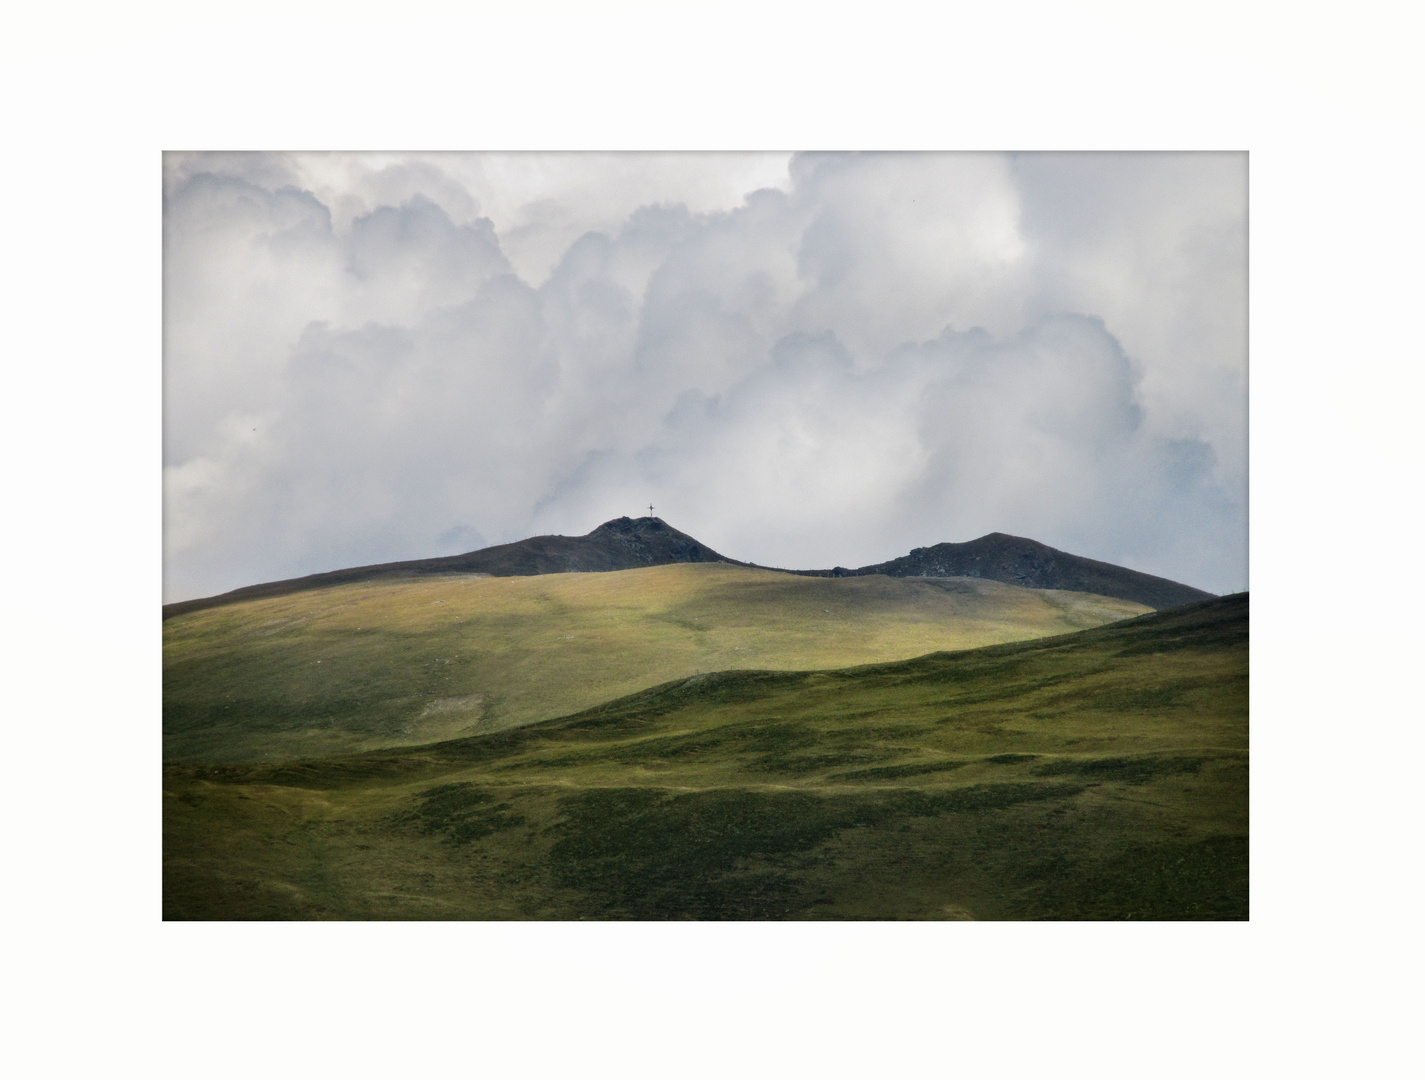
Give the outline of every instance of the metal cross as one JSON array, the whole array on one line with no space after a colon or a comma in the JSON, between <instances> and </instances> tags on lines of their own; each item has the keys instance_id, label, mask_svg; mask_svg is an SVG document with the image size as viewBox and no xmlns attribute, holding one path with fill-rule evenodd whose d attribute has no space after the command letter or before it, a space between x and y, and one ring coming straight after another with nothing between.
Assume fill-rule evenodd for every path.
<instances>
[{"instance_id":1,"label":"metal cross","mask_svg":"<svg viewBox=\"0 0 1425 1080\"><path fill-rule=\"evenodd\" d=\"M649 516L652 517L653 515L654 507L651 503L649 506Z\"/></svg>"}]
</instances>

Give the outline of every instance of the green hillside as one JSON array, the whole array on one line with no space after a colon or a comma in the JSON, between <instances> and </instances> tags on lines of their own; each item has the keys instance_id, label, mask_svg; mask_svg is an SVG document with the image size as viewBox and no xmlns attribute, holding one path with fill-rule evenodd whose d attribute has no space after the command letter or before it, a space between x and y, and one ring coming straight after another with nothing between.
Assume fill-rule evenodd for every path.
<instances>
[{"instance_id":1,"label":"green hillside","mask_svg":"<svg viewBox=\"0 0 1425 1080\"><path fill-rule=\"evenodd\" d=\"M1133 602L961 579L813 578L717 563L667 565L619 572L554 574L532 577L435 576L348 584L186 612L164 621L164 756L166 761L249 762L335 755L494 731L565 715L664 681L730 668L797 669L841 667L1056 634L1098 625L1148 610Z\"/></svg>"},{"instance_id":2,"label":"green hillside","mask_svg":"<svg viewBox=\"0 0 1425 1080\"><path fill-rule=\"evenodd\" d=\"M557 721L430 746L288 765L168 765L164 771L164 902L166 918L1242 919L1248 913L1248 600L1240 594L1065 636L836 671L734 671L686 677Z\"/></svg>"}]
</instances>

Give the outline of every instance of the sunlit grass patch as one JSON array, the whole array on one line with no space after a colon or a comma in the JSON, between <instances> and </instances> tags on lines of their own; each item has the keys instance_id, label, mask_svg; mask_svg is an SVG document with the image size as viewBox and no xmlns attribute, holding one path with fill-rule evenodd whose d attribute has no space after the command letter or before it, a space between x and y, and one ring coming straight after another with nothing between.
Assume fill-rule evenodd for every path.
<instances>
[{"instance_id":1,"label":"sunlit grass patch","mask_svg":"<svg viewBox=\"0 0 1425 1080\"><path fill-rule=\"evenodd\" d=\"M982 582L964 591L917 579L805 577L720 564L683 564L617 572L503 578L450 576L352 584L190 612L164 621L164 756L169 761L257 761L340 755L381 747L415 745L506 729L569 714L671 681L676 698L756 692L761 684L754 674L701 686L697 679L733 669L780 670L834 668L1055 634L1145 611L1129 602Z\"/></svg>"}]
</instances>

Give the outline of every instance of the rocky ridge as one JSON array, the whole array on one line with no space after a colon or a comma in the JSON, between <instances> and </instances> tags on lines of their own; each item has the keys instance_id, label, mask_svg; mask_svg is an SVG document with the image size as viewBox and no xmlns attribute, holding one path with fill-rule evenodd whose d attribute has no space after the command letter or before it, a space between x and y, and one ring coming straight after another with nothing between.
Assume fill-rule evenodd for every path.
<instances>
[{"instance_id":1,"label":"rocky ridge","mask_svg":"<svg viewBox=\"0 0 1425 1080\"><path fill-rule=\"evenodd\" d=\"M464 573L515 576L576 572L605 572L676 563L726 563L742 566L757 566L730 559L655 517L624 517L609 520L581 537L545 535L452 556L362 566L240 588L216 596L173 603L163 606L163 618L221 605L348 583L439 574ZM1078 591L1129 600L1159 609L1210 598L1213 594L1155 576L1063 552L1027 538L993 533L965 543L946 543L915 549L898 559L853 569L781 571L803 575L836 577L881 574L893 577L958 577L981 578L1029 588Z\"/></svg>"}]
</instances>

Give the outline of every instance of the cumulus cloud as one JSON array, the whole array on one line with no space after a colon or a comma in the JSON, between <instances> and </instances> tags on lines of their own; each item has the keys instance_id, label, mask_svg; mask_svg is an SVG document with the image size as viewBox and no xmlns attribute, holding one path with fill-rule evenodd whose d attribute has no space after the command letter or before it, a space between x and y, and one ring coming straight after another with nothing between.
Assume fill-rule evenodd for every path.
<instances>
[{"instance_id":1,"label":"cumulus cloud","mask_svg":"<svg viewBox=\"0 0 1425 1080\"><path fill-rule=\"evenodd\" d=\"M778 155L172 155L165 161L165 599L346 565L449 553L547 531L578 533L653 501L665 519L731 556L787 567L854 565L894 557L916 546L1004 530L1218 591L1246 587L1245 159L1240 155Z\"/></svg>"}]
</instances>

